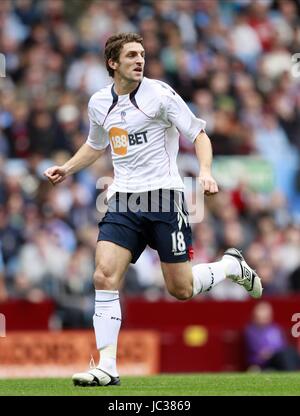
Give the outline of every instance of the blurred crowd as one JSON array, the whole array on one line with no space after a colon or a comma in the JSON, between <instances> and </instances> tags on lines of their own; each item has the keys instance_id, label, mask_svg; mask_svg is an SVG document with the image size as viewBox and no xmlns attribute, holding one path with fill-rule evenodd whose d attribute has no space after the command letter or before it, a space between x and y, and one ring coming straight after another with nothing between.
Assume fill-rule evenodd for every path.
<instances>
[{"instance_id":1,"label":"blurred crowd","mask_svg":"<svg viewBox=\"0 0 300 416\"><path fill-rule=\"evenodd\" d=\"M203 221L193 224L195 263L215 261L226 247L233 246L243 249L246 257L263 279L266 295L280 295L300 291L300 69L292 56L300 51L300 2L295 0L111 0L0 0L0 51L6 58L6 77L0 78L0 302L12 298L24 298L37 302L47 297L53 298L57 307L57 319L64 327L89 325L93 307L93 276L95 246L101 214L97 208L97 201L101 192L96 185L99 178L114 176L109 152L92 166L54 188L43 177L43 170L53 164L62 164L86 141L89 126L86 109L90 95L110 82L103 60L103 50L107 37L117 32L134 31L142 34L146 53L146 76L168 82L182 96L194 113L207 121L207 132L212 141L215 156L258 156L270 164L274 173L274 188L267 192L258 192L242 181L236 181L235 187L221 187L219 195L205 200L205 216ZM123 289L127 295L142 295L152 299L167 297L156 253L148 248L138 262L128 270ZM183 176L197 176L193 146L182 137L178 162ZM205 296L218 299L243 299L246 294L240 287L224 282Z\"/></svg>"}]
</instances>

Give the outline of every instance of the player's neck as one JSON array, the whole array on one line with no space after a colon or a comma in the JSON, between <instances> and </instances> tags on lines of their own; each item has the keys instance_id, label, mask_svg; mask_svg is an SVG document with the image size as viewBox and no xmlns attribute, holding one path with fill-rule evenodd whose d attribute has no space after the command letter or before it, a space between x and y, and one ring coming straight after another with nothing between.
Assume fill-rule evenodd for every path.
<instances>
[{"instance_id":1,"label":"player's neck","mask_svg":"<svg viewBox=\"0 0 300 416\"><path fill-rule=\"evenodd\" d=\"M118 79L116 76L114 79L114 90L117 95L124 95L129 94L135 90L137 88L141 81L130 81L122 79Z\"/></svg>"}]
</instances>

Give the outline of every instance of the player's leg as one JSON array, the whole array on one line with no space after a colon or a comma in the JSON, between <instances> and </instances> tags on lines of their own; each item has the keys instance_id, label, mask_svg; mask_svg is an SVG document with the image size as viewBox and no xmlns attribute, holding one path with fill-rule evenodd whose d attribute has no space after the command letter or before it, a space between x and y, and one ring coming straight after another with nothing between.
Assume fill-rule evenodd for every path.
<instances>
[{"instance_id":1,"label":"player's leg","mask_svg":"<svg viewBox=\"0 0 300 416\"><path fill-rule=\"evenodd\" d=\"M192 267L189 261L179 263L161 262L161 266L167 289L168 289L169 293L178 299L185 300L204 292L209 291L217 284L226 279L227 275L230 273L239 271L238 267L239 267L238 263L233 259L232 261L222 260L218 262L198 264Z\"/></svg>"},{"instance_id":2,"label":"player's leg","mask_svg":"<svg viewBox=\"0 0 300 416\"><path fill-rule=\"evenodd\" d=\"M261 282L255 271L251 269L239 251L235 249L227 249L220 261L195 265L192 268L189 262L191 256L192 234L184 204L183 198L181 203L175 200L175 204L178 212L174 212L158 214L160 221L153 221L150 230L153 247L156 248L160 257L162 270L168 291L174 296L179 299L187 299L197 294L211 290L215 285L228 278L244 287L252 297L259 298L262 294L262 289ZM152 220L155 220L155 214L152 214ZM171 195L171 203L173 202Z\"/></svg>"},{"instance_id":3,"label":"player's leg","mask_svg":"<svg viewBox=\"0 0 300 416\"><path fill-rule=\"evenodd\" d=\"M261 281L256 273L245 261L242 255L237 249L232 248L227 250L221 260L217 262L200 264L192 266L188 261L180 263L161 262L162 271L169 293L178 299L185 300L190 298L200 293L209 291L219 283L228 278L244 287L252 297L257 298L261 297L262 293L262 288Z\"/></svg>"},{"instance_id":4,"label":"player's leg","mask_svg":"<svg viewBox=\"0 0 300 416\"><path fill-rule=\"evenodd\" d=\"M167 290L171 295L180 300L185 300L190 299L193 295L193 278L192 269L190 263L187 261L180 263L171 263L161 262L161 266Z\"/></svg>"},{"instance_id":5,"label":"player's leg","mask_svg":"<svg viewBox=\"0 0 300 416\"><path fill-rule=\"evenodd\" d=\"M190 262L192 255L192 232L188 220L188 214L184 205L184 197L182 193L173 192L169 194L170 208L169 212L164 212L152 213L148 216L151 221L151 227L148 227L149 238L153 248L157 249L161 262L161 266L167 288L171 295L183 300L191 298L194 295L211 289L213 286L226 278L225 263L219 262L208 264L197 265L192 268ZM163 197L167 198L169 196L164 192ZM233 258L232 262L235 266L236 260Z\"/></svg>"},{"instance_id":6,"label":"player's leg","mask_svg":"<svg viewBox=\"0 0 300 416\"><path fill-rule=\"evenodd\" d=\"M100 353L100 359L98 367L105 371L114 377L118 376L116 364L117 342L122 318L119 297L119 289L124 275L132 258L131 252L127 249L109 241L99 241L97 245L96 254L96 266L94 275L95 297L95 312L93 318L97 349Z\"/></svg>"},{"instance_id":7,"label":"player's leg","mask_svg":"<svg viewBox=\"0 0 300 416\"><path fill-rule=\"evenodd\" d=\"M132 258L131 251L110 241L98 241L96 251L96 266L94 275L95 297L95 311L93 321L97 348L100 354L100 358L99 363L95 369L82 373L77 373L73 375L73 381L75 385L86 386L109 385L118 385L120 382L116 364L117 346L118 337L121 324L121 311L119 297L119 289L124 275Z\"/></svg>"}]
</instances>

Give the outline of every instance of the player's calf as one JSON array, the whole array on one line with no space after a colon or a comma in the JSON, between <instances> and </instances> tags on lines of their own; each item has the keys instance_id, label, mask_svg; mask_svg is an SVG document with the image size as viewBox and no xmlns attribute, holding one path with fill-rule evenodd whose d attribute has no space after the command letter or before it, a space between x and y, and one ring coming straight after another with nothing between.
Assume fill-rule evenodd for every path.
<instances>
[{"instance_id":1,"label":"player's calf","mask_svg":"<svg viewBox=\"0 0 300 416\"><path fill-rule=\"evenodd\" d=\"M192 285L188 286L190 287L182 288L175 288L169 289L168 287L168 292L174 297L179 300L187 300L191 298L193 293L192 289Z\"/></svg>"},{"instance_id":2,"label":"player's calf","mask_svg":"<svg viewBox=\"0 0 300 416\"><path fill-rule=\"evenodd\" d=\"M192 271L190 263L187 260L186 262L172 263L161 262L162 271L168 292L174 297L179 300L186 300L191 298L193 294L193 280Z\"/></svg>"}]
</instances>

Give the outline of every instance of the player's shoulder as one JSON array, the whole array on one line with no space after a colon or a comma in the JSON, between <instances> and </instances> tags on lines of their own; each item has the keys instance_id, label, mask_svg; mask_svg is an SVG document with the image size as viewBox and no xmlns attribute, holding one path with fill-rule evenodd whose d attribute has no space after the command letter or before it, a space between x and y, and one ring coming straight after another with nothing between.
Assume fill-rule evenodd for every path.
<instances>
[{"instance_id":1,"label":"player's shoulder","mask_svg":"<svg viewBox=\"0 0 300 416\"><path fill-rule=\"evenodd\" d=\"M98 110L102 108L105 109L108 105L108 108L111 104L112 98L112 92L111 92L113 83L110 84L102 88L93 94L90 98L88 104L89 108L94 108L98 109Z\"/></svg>"},{"instance_id":2,"label":"player's shoulder","mask_svg":"<svg viewBox=\"0 0 300 416\"><path fill-rule=\"evenodd\" d=\"M161 115L165 108L168 102L168 97L176 95L173 89L166 83L162 81L148 78L144 77L141 85L137 92L136 97L136 101L138 105L148 116L153 117L157 116L158 114Z\"/></svg>"},{"instance_id":3,"label":"player's shoulder","mask_svg":"<svg viewBox=\"0 0 300 416\"><path fill-rule=\"evenodd\" d=\"M144 81L145 89L146 89L150 92L161 95L165 96L166 95L176 95L176 93L170 85L163 81L155 79L152 79L144 77Z\"/></svg>"}]
</instances>

